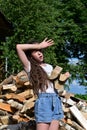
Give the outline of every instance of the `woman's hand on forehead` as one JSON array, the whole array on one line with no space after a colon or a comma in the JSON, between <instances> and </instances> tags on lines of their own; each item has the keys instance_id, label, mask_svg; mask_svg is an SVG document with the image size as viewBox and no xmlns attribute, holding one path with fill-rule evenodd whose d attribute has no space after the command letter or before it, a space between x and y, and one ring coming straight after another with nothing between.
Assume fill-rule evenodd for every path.
<instances>
[{"instance_id":1,"label":"woman's hand on forehead","mask_svg":"<svg viewBox=\"0 0 87 130\"><path fill-rule=\"evenodd\" d=\"M55 42L51 39L49 39L45 38L39 45L40 49L45 48L46 48L53 45L54 43Z\"/></svg>"}]
</instances>

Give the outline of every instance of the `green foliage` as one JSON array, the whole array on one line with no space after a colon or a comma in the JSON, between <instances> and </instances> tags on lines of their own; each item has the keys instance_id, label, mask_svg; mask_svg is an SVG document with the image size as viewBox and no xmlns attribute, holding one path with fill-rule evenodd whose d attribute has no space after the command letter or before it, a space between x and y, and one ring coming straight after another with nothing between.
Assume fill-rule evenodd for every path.
<instances>
[{"instance_id":1,"label":"green foliage","mask_svg":"<svg viewBox=\"0 0 87 130\"><path fill-rule=\"evenodd\" d=\"M75 97L85 100L87 100L87 93L86 95L76 94Z\"/></svg>"},{"instance_id":2,"label":"green foliage","mask_svg":"<svg viewBox=\"0 0 87 130\"><path fill-rule=\"evenodd\" d=\"M50 63L54 65L58 63L57 62L61 60L61 62L65 61L66 56L62 50L62 49L64 45L64 41L65 40L61 39L61 35L58 34L62 33L61 34L63 33L63 28L62 30L61 26L59 30L58 27L61 21L61 11L54 7L57 3L60 9L62 6L60 2L55 3L55 2L39 0L40 1L32 0L31 2L27 0L22 0L16 1L18 0L13 1L11 0L7 0L3 2L1 2L1 7L5 15L13 22L14 28L14 36L13 36L6 41L6 45L5 47L7 48L8 51L11 50L15 49L15 45L18 43L22 43L26 42L31 39L37 39L40 41L41 41L46 37L54 39L55 43L55 46L46 50L45 53L45 60ZM11 59L12 57L10 56L9 61L12 65ZM11 54L9 55L13 55L13 52L11 51ZM5 50L4 51L5 55L7 55ZM56 56L59 54L61 56ZM54 52L58 52L58 54L56 53ZM14 55L14 57L16 57L15 54ZM8 47L6 47L6 46L10 46ZM50 3L50 7L49 5ZM6 48L2 48L4 49Z\"/></svg>"},{"instance_id":3,"label":"green foliage","mask_svg":"<svg viewBox=\"0 0 87 130\"><path fill-rule=\"evenodd\" d=\"M70 71L72 79L79 79L80 83L80 84L84 84L84 76L87 71L87 7L86 0L85 1L79 0L61 0L63 1L57 0L31 0L33 1L27 0L0 0L0 8L1 10L4 14L7 19L13 23L14 29L14 35L8 38L7 38L5 43L1 43L0 48L3 52L3 56L0 57L3 58L3 62L6 57L8 57L8 62L9 60L8 66L9 70L9 74L14 73L16 73L22 69L22 67L17 55L15 47L17 43L25 43L29 40L36 39L41 42L45 37L51 38L54 40L55 44L54 46L49 48L45 50L44 55L45 53L45 60L49 63L53 64L54 66L57 64L64 68L63 71ZM74 57L79 58L80 62L76 65L72 65L68 64L68 58L72 58Z\"/></svg>"}]
</instances>

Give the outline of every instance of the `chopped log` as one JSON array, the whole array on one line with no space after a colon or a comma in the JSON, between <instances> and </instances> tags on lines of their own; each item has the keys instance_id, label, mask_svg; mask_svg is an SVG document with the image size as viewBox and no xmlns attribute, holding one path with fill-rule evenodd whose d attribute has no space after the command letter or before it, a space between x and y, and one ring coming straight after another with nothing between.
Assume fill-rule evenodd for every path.
<instances>
[{"instance_id":1,"label":"chopped log","mask_svg":"<svg viewBox=\"0 0 87 130\"><path fill-rule=\"evenodd\" d=\"M87 111L87 107L84 103L81 109L81 111L86 113Z\"/></svg>"},{"instance_id":2,"label":"chopped log","mask_svg":"<svg viewBox=\"0 0 87 130\"><path fill-rule=\"evenodd\" d=\"M12 123L10 118L11 117L7 115L5 116L0 117L0 120L3 125L6 125Z\"/></svg>"},{"instance_id":3,"label":"chopped log","mask_svg":"<svg viewBox=\"0 0 87 130\"><path fill-rule=\"evenodd\" d=\"M82 114L85 118L87 121L87 112L83 112L81 111Z\"/></svg>"},{"instance_id":4,"label":"chopped log","mask_svg":"<svg viewBox=\"0 0 87 130\"><path fill-rule=\"evenodd\" d=\"M68 119L73 120L73 117L71 113L69 108L68 107L69 110L70 111L65 114L67 120Z\"/></svg>"},{"instance_id":5,"label":"chopped log","mask_svg":"<svg viewBox=\"0 0 87 130\"><path fill-rule=\"evenodd\" d=\"M62 109L63 107L63 112L67 113L68 112L70 111L69 108L65 108L64 104L63 106Z\"/></svg>"},{"instance_id":6,"label":"chopped log","mask_svg":"<svg viewBox=\"0 0 87 130\"><path fill-rule=\"evenodd\" d=\"M63 90L62 94L61 95L61 96L65 96L67 92L65 91L67 90Z\"/></svg>"},{"instance_id":7,"label":"chopped log","mask_svg":"<svg viewBox=\"0 0 87 130\"><path fill-rule=\"evenodd\" d=\"M87 120L85 118L78 109L75 105L71 107L70 108L71 113L75 116L75 117L81 125L83 128L87 130Z\"/></svg>"},{"instance_id":8,"label":"chopped log","mask_svg":"<svg viewBox=\"0 0 87 130\"><path fill-rule=\"evenodd\" d=\"M52 80L56 79L59 75L63 68L59 66L56 66L53 70L51 74L51 76L49 76L49 79Z\"/></svg>"},{"instance_id":9,"label":"chopped log","mask_svg":"<svg viewBox=\"0 0 87 130\"><path fill-rule=\"evenodd\" d=\"M24 85L25 81L26 82L30 80L25 76L20 77L16 76L13 77L13 78L16 82L16 84L23 85Z\"/></svg>"},{"instance_id":10,"label":"chopped log","mask_svg":"<svg viewBox=\"0 0 87 130\"><path fill-rule=\"evenodd\" d=\"M64 88L64 86L60 84L59 84L58 80L55 80L54 83L55 85L55 89L59 90L57 91L59 92L63 92Z\"/></svg>"},{"instance_id":11,"label":"chopped log","mask_svg":"<svg viewBox=\"0 0 87 130\"><path fill-rule=\"evenodd\" d=\"M23 70L17 74L18 77L25 76L27 76L27 73Z\"/></svg>"},{"instance_id":12,"label":"chopped log","mask_svg":"<svg viewBox=\"0 0 87 130\"><path fill-rule=\"evenodd\" d=\"M0 101L0 109L4 110L11 113L15 113L16 110L15 109L11 107L12 106L6 103L1 103Z\"/></svg>"},{"instance_id":13,"label":"chopped log","mask_svg":"<svg viewBox=\"0 0 87 130\"><path fill-rule=\"evenodd\" d=\"M26 81L24 84L24 86L25 86L32 89L32 83L31 85L30 81Z\"/></svg>"},{"instance_id":14,"label":"chopped log","mask_svg":"<svg viewBox=\"0 0 87 130\"><path fill-rule=\"evenodd\" d=\"M10 76L4 80L0 83L0 94L2 91L2 85L8 84L13 82L13 76L12 75Z\"/></svg>"},{"instance_id":15,"label":"chopped log","mask_svg":"<svg viewBox=\"0 0 87 130\"><path fill-rule=\"evenodd\" d=\"M84 129L74 121L73 120L71 125L74 129L75 127L75 130L86 130Z\"/></svg>"},{"instance_id":16,"label":"chopped log","mask_svg":"<svg viewBox=\"0 0 87 130\"><path fill-rule=\"evenodd\" d=\"M71 119L67 119L66 123L70 125L72 125L72 120Z\"/></svg>"},{"instance_id":17,"label":"chopped log","mask_svg":"<svg viewBox=\"0 0 87 130\"><path fill-rule=\"evenodd\" d=\"M20 102L24 102L26 99L23 97L17 94L11 93L9 94L1 95L0 98L9 99L14 99Z\"/></svg>"},{"instance_id":18,"label":"chopped log","mask_svg":"<svg viewBox=\"0 0 87 130\"><path fill-rule=\"evenodd\" d=\"M20 96L25 98L26 99L34 97L33 96L33 90L32 89L28 89L23 92L18 94Z\"/></svg>"},{"instance_id":19,"label":"chopped log","mask_svg":"<svg viewBox=\"0 0 87 130\"><path fill-rule=\"evenodd\" d=\"M7 85L2 85L2 89L5 90L10 90L14 92L18 89L17 88L14 84L5 84Z\"/></svg>"},{"instance_id":20,"label":"chopped log","mask_svg":"<svg viewBox=\"0 0 87 130\"><path fill-rule=\"evenodd\" d=\"M73 99L68 98L70 99L61 98L63 103L65 103L72 106L75 104L77 103L72 100Z\"/></svg>"},{"instance_id":21,"label":"chopped log","mask_svg":"<svg viewBox=\"0 0 87 130\"><path fill-rule=\"evenodd\" d=\"M16 76L13 76L14 81L15 80L17 88L20 88L25 86L25 82L29 82L29 81L27 73L24 71L19 72ZM29 83L28 86L32 85Z\"/></svg>"},{"instance_id":22,"label":"chopped log","mask_svg":"<svg viewBox=\"0 0 87 130\"><path fill-rule=\"evenodd\" d=\"M25 117L21 117L20 115L13 115L12 119L13 117L13 120L16 120L17 122L18 123L24 121L24 122L28 122L29 120L29 119Z\"/></svg>"},{"instance_id":23,"label":"chopped log","mask_svg":"<svg viewBox=\"0 0 87 130\"><path fill-rule=\"evenodd\" d=\"M24 84L24 81L22 81L18 78L20 77L14 76L13 75L13 79L15 80L17 86L19 85L21 88ZM20 87L16 87L18 88Z\"/></svg>"},{"instance_id":24,"label":"chopped log","mask_svg":"<svg viewBox=\"0 0 87 130\"><path fill-rule=\"evenodd\" d=\"M29 80L28 77L27 73L23 70L20 72L15 76L13 76L13 79L18 81L19 80L23 82L27 82Z\"/></svg>"},{"instance_id":25,"label":"chopped log","mask_svg":"<svg viewBox=\"0 0 87 130\"><path fill-rule=\"evenodd\" d=\"M4 100L2 99L0 99L0 102L4 102ZM0 95L0 97L1 97L1 96Z\"/></svg>"},{"instance_id":26,"label":"chopped log","mask_svg":"<svg viewBox=\"0 0 87 130\"><path fill-rule=\"evenodd\" d=\"M72 93L68 93L65 89L60 96L61 96L67 99L74 97L74 94Z\"/></svg>"},{"instance_id":27,"label":"chopped log","mask_svg":"<svg viewBox=\"0 0 87 130\"><path fill-rule=\"evenodd\" d=\"M7 130L8 125L1 125L0 128L0 130Z\"/></svg>"},{"instance_id":28,"label":"chopped log","mask_svg":"<svg viewBox=\"0 0 87 130\"><path fill-rule=\"evenodd\" d=\"M26 113L27 110L33 108L34 106L34 101L36 100L35 97L32 97L32 98L26 101L24 105L22 111L21 109L21 113Z\"/></svg>"},{"instance_id":29,"label":"chopped log","mask_svg":"<svg viewBox=\"0 0 87 130\"><path fill-rule=\"evenodd\" d=\"M34 102L30 102L26 104L25 104L22 110L21 109L21 113L25 113L29 110L34 107Z\"/></svg>"},{"instance_id":30,"label":"chopped log","mask_svg":"<svg viewBox=\"0 0 87 130\"><path fill-rule=\"evenodd\" d=\"M70 99L66 99L66 103L73 106L74 105L77 103L75 102L71 99L69 98Z\"/></svg>"},{"instance_id":31,"label":"chopped log","mask_svg":"<svg viewBox=\"0 0 87 130\"><path fill-rule=\"evenodd\" d=\"M59 129L60 130L60 128L63 128L65 130L75 130L75 129L71 127L71 126L66 123L62 121L60 121L59 124L60 125Z\"/></svg>"},{"instance_id":32,"label":"chopped log","mask_svg":"<svg viewBox=\"0 0 87 130\"><path fill-rule=\"evenodd\" d=\"M59 79L60 82L66 82L66 80L70 77L70 73L68 72L67 72L63 74L60 74Z\"/></svg>"},{"instance_id":33,"label":"chopped log","mask_svg":"<svg viewBox=\"0 0 87 130\"><path fill-rule=\"evenodd\" d=\"M2 85L0 83L0 96L2 93Z\"/></svg>"},{"instance_id":34,"label":"chopped log","mask_svg":"<svg viewBox=\"0 0 87 130\"><path fill-rule=\"evenodd\" d=\"M77 130L73 128L70 126L70 125L66 124L65 126L66 130Z\"/></svg>"},{"instance_id":35,"label":"chopped log","mask_svg":"<svg viewBox=\"0 0 87 130\"><path fill-rule=\"evenodd\" d=\"M20 110L23 108L23 104L17 102L13 100L8 100L7 103L9 103L11 106L12 107L17 109Z\"/></svg>"},{"instance_id":36,"label":"chopped log","mask_svg":"<svg viewBox=\"0 0 87 130\"><path fill-rule=\"evenodd\" d=\"M63 127L59 127L59 130L66 130L66 128L62 126Z\"/></svg>"},{"instance_id":37,"label":"chopped log","mask_svg":"<svg viewBox=\"0 0 87 130\"><path fill-rule=\"evenodd\" d=\"M73 95L74 98L74 94L70 93L67 93L64 95L66 99L70 99Z\"/></svg>"},{"instance_id":38,"label":"chopped log","mask_svg":"<svg viewBox=\"0 0 87 130\"><path fill-rule=\"evenodd\" d=\"M1 82L0 85L11 84L13 81L13 75L10 75L10 76Z\"/></svg>"},{"instance_id":39,"label":"chopped log","mask_svg":"<svg viewBox=\"0 0 87 130\"><path fill-rule=\"evenodd\" d=\"M8 115L7 111L1 110L0 108L0 117L3 116Z\"/></svg>"}]
</instances>

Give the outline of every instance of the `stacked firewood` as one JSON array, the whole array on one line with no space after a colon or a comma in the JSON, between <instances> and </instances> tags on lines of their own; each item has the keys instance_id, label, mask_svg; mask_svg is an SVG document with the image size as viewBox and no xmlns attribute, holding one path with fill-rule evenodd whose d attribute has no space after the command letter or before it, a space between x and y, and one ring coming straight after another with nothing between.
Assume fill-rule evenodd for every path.
<instances>
[{"instance_id":1,"label":"stacked firewood","mask_svg":"<svg viewBox=\"0 0 87 130\"><path fill-rule=\"evenodd\" d=\"M32 86L25 71L24 70L15 75L11 75L0 83L0 130L8 129L11 130L16 130L17 124L19 128L20 126L20 130L35 130L34 108L34 104L37 98L33 93ZM74 97L74 94L66 92L64 88L64 85L67 80L69 77L69 73L67 72L63 74L60 72L62 72L62 68L58 66L56 66L52 72L51 77L50 75L49 79L54 81L56 90L57 90L60 96L64 113L64 119L63 119L59 122L60 124L60 130L87 130L87 102L85 101ZM25 127L28 126L26 129L23 129L23 124ZM16 126L15 129L13 129L12 125L13 126ZM30 122L32 125L32 128L30 124ZM31 123L32 121L33 123ZM29 127L30 125L30 129Z\"/></svg>"}]
</instances>

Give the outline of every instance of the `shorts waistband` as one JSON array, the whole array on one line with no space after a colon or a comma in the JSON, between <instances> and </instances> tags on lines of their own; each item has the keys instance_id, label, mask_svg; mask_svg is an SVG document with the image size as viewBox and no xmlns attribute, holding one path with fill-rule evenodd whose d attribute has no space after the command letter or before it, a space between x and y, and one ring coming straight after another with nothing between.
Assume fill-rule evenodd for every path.
<instances>
[{"instance_id":1,"label":"shorts waistband","mask_svg":"<svg viewBox=\"0 0 87 130\"><path fill-rule=\"evenodd\" d=\"M51 97L58 96L58 94L56 93L39 93L38 96L39 98L44 97Z\"/></svg>"}]
</instances>

